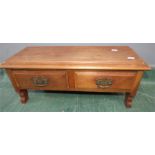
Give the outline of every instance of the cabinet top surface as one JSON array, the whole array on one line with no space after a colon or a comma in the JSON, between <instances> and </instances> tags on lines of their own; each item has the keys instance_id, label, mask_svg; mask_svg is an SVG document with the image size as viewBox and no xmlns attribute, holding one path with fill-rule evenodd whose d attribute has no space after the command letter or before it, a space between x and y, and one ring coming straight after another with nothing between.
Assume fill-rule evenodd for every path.
<instances>
[{"instance_id":1,"label":"cabinet top surface","mask_svg":"<svg viewBox=\"0 0 155 155\"><path fill-rule=\"evenodd\" d=\"M126 46L40 46L36 47L28 47L19 52L15 55L11 57L1 64L1 68L14 68L19 69L23 68L42 69L99 69L120 70L149 70L150 68L144 61L144 60L137 55L132 49Z\"/></svg>"}]
</instances>

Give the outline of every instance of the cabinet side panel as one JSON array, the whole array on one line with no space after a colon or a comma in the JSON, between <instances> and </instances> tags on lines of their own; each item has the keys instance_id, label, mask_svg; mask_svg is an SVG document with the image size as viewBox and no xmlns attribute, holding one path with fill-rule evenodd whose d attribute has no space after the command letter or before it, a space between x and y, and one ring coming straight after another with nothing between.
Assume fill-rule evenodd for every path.
<instances>
[{"instance_id":1,"label":"cabinet side panel","mask_svg":"<svg viewBox=\"0 0 155 155\"><path fill-rule=\"evenodd\" d=\"M18 82L17 84L16 80L13 75L13 71L10 69L5 69L8 76L13 86L17 93L18 91L19 93L19 91Z\"/></svg>"},{"instance_id":2,"label":"cabinet side panel","mask_svg":"<svg viewBox=\"0 0 155 155\"><path fill-rule=\"evenodd\" d=\"M139 87L141 80L143 76L144 71L137 71L137 72L134 83L131 90L131 96L135 96Z\"/></svg>"}]
</instances>

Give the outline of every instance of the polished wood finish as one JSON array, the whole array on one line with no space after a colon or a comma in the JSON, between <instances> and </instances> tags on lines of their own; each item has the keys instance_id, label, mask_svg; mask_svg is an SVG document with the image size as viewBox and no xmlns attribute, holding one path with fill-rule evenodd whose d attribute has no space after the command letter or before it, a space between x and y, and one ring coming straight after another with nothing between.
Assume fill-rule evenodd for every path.
<instances>
[{"instance_id":1,"label":"polished wood finish","mask_svg":"<svg viewBox=\"0 0 155 155\"><path fill-rule=\"evenodd\" d=\"M128 109L129 108L132 106L132 102L133 98L130 93L126 93L125 96L125 105Z\"/></svg>"},{"instance_id":2,"label":"polished wood finish","mask_svg":"<svg viewBox=\"0 0 155 155\"><path fill-rule=\"evenodd\" d=\"M150 69L140 57L130 48L126 46L52 46L48 47L43 46L41 47L30 47L23 49L23 50L1 64L3 68L25 69L81 69L86 69L117 70L146 70ZM133 57L136 59L132 60L128 59L128 57ZM112 51L114 50L119 50L117 51Z\"/></svg>"},{"instance_id":3,"label":"polished wood finish","mask_svg":"<svg viewBox=\"0 0 155 155\"><path fill-rule=\"evenodd\" d=\"M139 87L140 82L143 75L143 71L137 71L137 72L136 76L134 80L134 84L132 86L131 92L131 96L135 97L134 96L136 95L138 87Z\"/></svg>"},{"instance_id":4,"label":"polished wood finish","mask_svg":"<svg viewBox=\"0 0 155 155\"><path fill-rule=\"evenodd\" d=\"M18 93L19 93L21 103L25 104L27 102L28 98L28 91L25 89L26 90L20 89Z\"/></svg>"},{"instance_id":5,"label":"polished wood finish","mask_svg":"<svg viewBox=\"0 0 155 155\"><path fill-rule=\"evenodd\" d=\"M126 46L48 46L45 47L29 47L24 49L4 62L0 66L1 68L5 68L12 83L16 91L19 95L22 103L26 103L28 99L28 89L37 90L77 91L96 92L125 92L125 103L126 107L131 107L133 98L136 94L140 81L145 70L150 70L150 67L130 48Z\"/></svg>"},{"instance_id":6,"label":"polished wood finish","mask_svg":"<svg viewBox=\"0 0 155 155\"><path fill-rule=\"evenodd\" d=\"M61 89L66 89L68 86L68 81L67 76L65 71L54 71L46 70L42 71L38 70L13 70L12 73L17 85L19 89L26 89L43 90ZM44 85L38 85L34 84L33 78L38 78L47 79L48 83Z\"/></svg>"},{"instance_id":7,"label":"polished wood finish","mask_svg":"<svg viewBox=\"0 0 155 155\"><path fill-rule=\"evenodd\" d=\"M112 81L112 85L107 89L123 89L130 90L133 83L134 82L133 79L136 75L136 72L123 71L77 71L79 72L75 72L75 87L78 88L88 88L92 89L94 88L98 88L96 84L96 80L101 79L110 79Z\"/></svg>"}]
</instances>

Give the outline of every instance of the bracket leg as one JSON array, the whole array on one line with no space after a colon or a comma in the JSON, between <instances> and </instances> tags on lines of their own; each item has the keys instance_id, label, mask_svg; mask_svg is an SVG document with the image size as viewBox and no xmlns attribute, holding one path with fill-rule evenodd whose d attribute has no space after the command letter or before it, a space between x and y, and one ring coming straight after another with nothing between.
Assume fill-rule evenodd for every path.
<instances>
[{"instance_id":1,"label":"bracket leg","mask_svg":"<svg viewBox=\"0 0 155 155\"><path fill-rule=\"evenodd\" d=\"M25 104L27 102L28 98L28 91L26 90L19 90L19 94L21 103Z\"/></svg>"},{"instance_id":2,"label":"bracket leg","mask_svg":"<svg viewBox=\"0 0 155 155\"><path fill-rule=\"evenodd\" d=\"M133 97L130 93L126 93L125 96L125 106L128 108L132 107L132 103Z\"/></svg>"}]
</instances>

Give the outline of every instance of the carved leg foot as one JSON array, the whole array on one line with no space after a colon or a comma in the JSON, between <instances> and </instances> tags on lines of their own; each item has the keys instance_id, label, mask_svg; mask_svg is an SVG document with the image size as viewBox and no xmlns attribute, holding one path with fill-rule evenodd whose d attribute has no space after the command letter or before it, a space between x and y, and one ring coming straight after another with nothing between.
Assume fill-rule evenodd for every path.
<instances>
[{"instance_id":1,"label":"carved leg foot","mask_svg":"<svg viewBox=\"0 0 155 155\"><path fill-rule=\"evenodd\" d=\"M132 107L132 100L133 98L130 93L126 93L125 96L125 106L128 108Z\"/></svg>"},{"instance_id":2,"label":"carved leg foot","mask_svg":"<svg viewBox=\"0 0 155 155\"><path fill-rule=\"evenodd\" d=\"M28 91L26 90L19 90L20 99L21 103L25 104L27 102L28 98Z\"/></svg>"}]
</instances>

